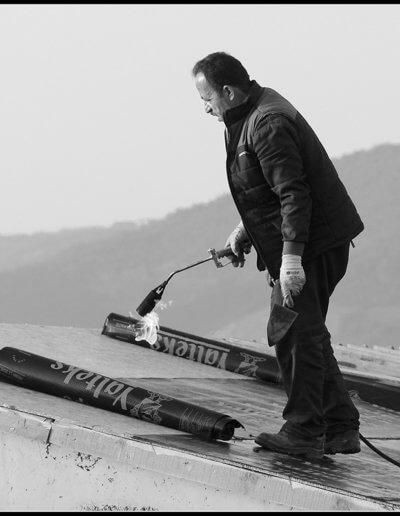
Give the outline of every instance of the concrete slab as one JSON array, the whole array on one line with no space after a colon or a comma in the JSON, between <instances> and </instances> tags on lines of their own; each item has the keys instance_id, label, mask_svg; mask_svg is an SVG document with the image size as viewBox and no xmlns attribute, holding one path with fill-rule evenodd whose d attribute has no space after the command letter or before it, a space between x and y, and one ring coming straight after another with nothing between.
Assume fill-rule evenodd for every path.
<instances>
[{"instance_id":1,"label":"concrete slab","mask_svg":"<svg viewBox=\"0 0 400 516\"><path fill-rule=\"evenodd\" d=\"M317 463L262 450L254 444L254 436L261 431L277 431L282 423L281 414L286 396L280 386L112 339L100 334L101 329L90 329L0 324L0 344L17 348L51 358L230 415L240 421L246 428L236 430L232 441L207 441L187 433L6 383L0 383L0 434L1 438L0 505L1 510L106 510L271 511L400 510L400 468L386 461L363 444L360 454L327 456ZM361 414L361 432L371 443L400 462L400 413L354 399Z\"/></svg>"}]
</instances>

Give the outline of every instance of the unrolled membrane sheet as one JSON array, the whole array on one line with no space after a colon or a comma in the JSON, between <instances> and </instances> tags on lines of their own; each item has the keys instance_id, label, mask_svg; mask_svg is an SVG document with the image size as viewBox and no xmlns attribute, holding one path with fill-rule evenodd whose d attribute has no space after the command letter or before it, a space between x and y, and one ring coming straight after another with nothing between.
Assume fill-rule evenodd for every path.
<instances>
[{"instance_id":1,"label":"unrolled membrane sheet","mask_svg":"<svg viewBox=\"0 0 400 516\"><path fill-rule=\"evenodd\" d=\"M11 347L5 347L0 350L0 379L30 389L50 394L115 412L179 430L185 432L195 434L207 439L230 440L233 436L235 428L244 427L241 423L227 415L192 404L175 399L170 396L150 391L144 388L135 387L123 382L55 360Z\"/></svg>"},{"instance_id":2,"label":"unrolled membrane sheet","mask_svg":"<svg viewBox=\"0 0 400 516\"><path fill-rule=\"evenodd\" d=\"M157 332L157 339L155 343L151 344L145 340L136 340L137 332L136 327L141 328L140 320L110 312L105 321L102 333L110 337L170 354L233 372L278 384L283 387L278 364L275 357L243 348L220 341L205 338L161 326ZM343 375L346 386L349 390L363 400L383 407L398 411L400 410L400 402L398 382L378 376L375 378L367 373L346 371Z\"/></svg>"},{"instance_id":3,"label":"unrolled membrane sheet","mask_svg":"<svg viewBox=\"0 0 400 516\"><path fill-rule=\"evenodd\" d=\"M107 317L102 330L102 334L141 346L195 361L229 371L275 383L281 383L281 378L277 361L274 357L236 346L230 345L224 342L208 339L160 326L157 332L157 339L154 345L145 340L136 340L140 324L140 320L111 312Z\"/></svg>"}]
</instances>

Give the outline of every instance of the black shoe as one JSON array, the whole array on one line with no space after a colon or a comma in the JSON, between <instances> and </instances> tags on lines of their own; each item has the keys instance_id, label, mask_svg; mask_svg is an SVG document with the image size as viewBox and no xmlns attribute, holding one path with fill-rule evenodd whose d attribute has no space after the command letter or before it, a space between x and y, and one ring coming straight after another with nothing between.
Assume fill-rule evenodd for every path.
<instances>
[{"instance_id":1,"label":"black shoe","mask_svg":"<svg viewBox=\"0 0 400 516\"><path fill-rule=\"evenodd\" d=\"M340 433L332 434L326 434L325 451L326 454L337 454L335 453L351 454L360 452L360 446L359 431L352 429Z\"/></svg>"},{"instance_id":2,"label":"black shoe","mask_svg":"<svg viewBox=\"0 0 400 516\"><path fill-rule=\"evenodd\" d=\"M285 429L281 429L279 433L276 434L262 433L255 438L255 442L264 448L274 451L290 455L300 456L311 459L321 459L324 454L324 436L309 439L291 434L288 433Z\"/></svg>"}]
</instances>

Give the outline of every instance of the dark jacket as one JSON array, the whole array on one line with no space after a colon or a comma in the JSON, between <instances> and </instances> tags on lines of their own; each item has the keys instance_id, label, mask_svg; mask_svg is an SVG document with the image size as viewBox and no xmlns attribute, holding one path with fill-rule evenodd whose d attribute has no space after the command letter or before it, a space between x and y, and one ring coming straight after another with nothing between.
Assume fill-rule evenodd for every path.
<instances>
[{"instance_id":1,"label":"dark jacket","mask_svg":"<svg viewBox=\"0 0 400 516\"><path fill-rule=\"evenodd\" d=\"M313 130L299 112L282 96L270 88L263 88L253 80L249 98L246 102L224 113L228 181L233 198L250 239L257 253L257 266L259 270L267 269L273 277L278 278L284 241L304 243L303 262L329 249L351 240L365 228L331 160Z\"/></svg>"}]
</instances>

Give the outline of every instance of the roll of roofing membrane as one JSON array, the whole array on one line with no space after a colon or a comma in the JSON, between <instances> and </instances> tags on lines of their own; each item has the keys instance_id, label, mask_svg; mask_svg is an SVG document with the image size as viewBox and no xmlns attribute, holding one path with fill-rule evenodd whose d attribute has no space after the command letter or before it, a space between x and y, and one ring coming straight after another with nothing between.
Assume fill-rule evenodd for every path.
<instances>
[{"instance_id":1,"label":"roll of roofing membrane","mask_svg":"<svg viewBox=\"0 0 400 516\"><path fill-rule=\"evenodd\" d=\"M278 364L275 357L237 346L230 345L224 342L205 338L161 326L157 332L157 339L154 345L145 340L137 340L137 332L136 328L140 326L140 320L111 312L107 317L101 333L107 336L161 352L170 354L240 374L279 384L282 382Z\"/></svg>"},{"instance_id":2,"label":"roll of roofing membrane","mask_svg":"<svg viewBox=\"0 0 400 516\"><path fill-rule=\"evenodd\" d=\"M0 380L27 388L97 407L197 435L203 438L210 439L230 440L233 436L235 428L244 427L241 423L227 415L192 404L178 400L170 396L148 390L140 387L136 387L112 378L55 360L12 347L5 347L0 350Z\"/></svg>"},{"instance_id":3,"label":"roll of roofing membrane","mask_svg":"<svg viewBox=\"0 0 400 516\"><path fill-rule=\"evenodd\" d=\"M137 332L137 327L141 333L141 320L114 313L110 313L105 321L102 332L106 336L156 350L162 352L247 376L274 383L283 388L283 385L276 357L224 342L190 334L182 331L159 326L156 342L152 344L145 340L136 340ZM400 410L399 386L395 379L387 378L378 375L374 377L361 371L354 370L354 374L350 371L343 371L343 375L346 386L350 392L365 401L398 411ZM342 363L338 360L338 365L342 368Z\"/></svg>"}]
</instances>

